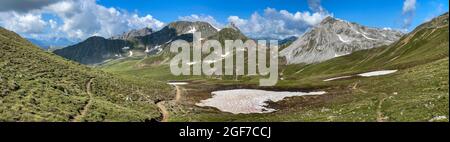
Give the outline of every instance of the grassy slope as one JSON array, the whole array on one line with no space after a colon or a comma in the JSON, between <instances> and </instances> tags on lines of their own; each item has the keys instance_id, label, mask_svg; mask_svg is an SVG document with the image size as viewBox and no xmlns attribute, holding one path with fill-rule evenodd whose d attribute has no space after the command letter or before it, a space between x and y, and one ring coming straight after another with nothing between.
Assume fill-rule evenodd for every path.
<instances>
[{"instance_id":1,"label":"grassy slope","mask_svg":"<svg viewBox=\"0 0 450 142\"><path fill-rule=\"evenodd\" d=\"M0 94L0 121L70 121L80 113L89 100L86 88L86 84L90 78L94 78L91 89L93 95L92 104L87 111L87 115L82 118L83 121L143 121L158 117L160 115L154 102L155 100L168 98L172 92L169 86L156 82L148 81L133 81L117 78L105 73L78 64L64 59L51 53L45 52L33 45L16 34L0 27Z\"/></svg>"},{"instance_id":2,"label":"grassy slope","mask_svg":"<svg viewBox=\"0 0 450 142\"><path fill-rule=\"evenodd\" d=\"M282 105L286 107L274 113L266 114L235 115L219 112L213 109L205 109L197 108L201 113L195 112L177 113L178 117L173 116L171 121L376 121L378 116L378 112L382 113L383 117L387 117L385 121L427 121L438 116L446 116L447 119L441 121L448 121L449 112L448 75L449 60L446 58L430 63L403 70L392 75L382 77L364 78L338 81L327 85L333 85L335 88L327 88L326 91L334 91L334 94L329 94L328 99L319 102L313 105L301 105L308 98L297 97L293 97L271 105L275 107ZM356 88L353 88L357 82ZM384 100L381 104L380 100ZM337 92L335 90L341 90Z\"/></svg>"}]
</instances>

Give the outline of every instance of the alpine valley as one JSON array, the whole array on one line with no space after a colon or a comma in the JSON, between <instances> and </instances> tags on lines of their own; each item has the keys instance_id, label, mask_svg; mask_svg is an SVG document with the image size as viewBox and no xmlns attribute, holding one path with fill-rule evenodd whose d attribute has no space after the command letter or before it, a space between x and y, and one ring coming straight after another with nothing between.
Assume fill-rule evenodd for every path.
<instances>
[{"instance_id":1,"label":"alpine valley","mask_svg":"<svg viewBox=\"0 0 450 142\"><path fill-rule=\"evenodd\" d=\"M217 122L244 121L282 122L297 121L317 122L330 121L373 122L400 121L449 121L449 14L445 13L426 22L407 33L389 29L373 28L329 16L300 36L280 40L279 82L274 86L264 88L258 85L260 77L256 76L240 75L233 76L221 75L176 76L171 74L169 62L177 54L170 52L170 44L181 39L193 44L193 33L201 32L200 42L212 39L218 40L222 45L228 40L257 40L246 35L234 23L218 28L207 22L174 21L157 30L149 28L136 29L110 37L92 36L78 43L70 44L66 47L50 51L42 49L15 33L4 28L0 28L0 121L81 121L85 122L106 121L141 121L186 122L211 121ZM233 53L224 53L224 56L237 56ZM209 136L206 130L203 136Z\"/></svg>"}]
</instances>

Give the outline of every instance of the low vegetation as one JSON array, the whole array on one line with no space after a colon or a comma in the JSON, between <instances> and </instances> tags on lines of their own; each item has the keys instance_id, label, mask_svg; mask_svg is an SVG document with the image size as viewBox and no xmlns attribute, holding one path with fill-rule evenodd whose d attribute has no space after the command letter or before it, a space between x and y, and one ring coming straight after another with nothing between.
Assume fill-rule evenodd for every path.
<instances>
[{"instance_id":1,"label":"low vegetation","mask_svg":"<svg viewBox=\"0 0 450 142\"><path fill-rule=\"evenodd\" d=\"M16 34L0 27L0 105L0 121L74 121L74 117L81 117L81 121L145 121L160 117L158 109L154 103L159 100L170 99L173 95L172 88L165 84L150 80L130 80L111 76L110 74L99 71L62 58L51 53L43 51L39 48L33 45ZM88 82L92 78L91 88L88 93ZM85 116L79 116L82 111L86 111ZM85 107L90 100L92 103L89 107Z\"/></svg>"}]
</instances>

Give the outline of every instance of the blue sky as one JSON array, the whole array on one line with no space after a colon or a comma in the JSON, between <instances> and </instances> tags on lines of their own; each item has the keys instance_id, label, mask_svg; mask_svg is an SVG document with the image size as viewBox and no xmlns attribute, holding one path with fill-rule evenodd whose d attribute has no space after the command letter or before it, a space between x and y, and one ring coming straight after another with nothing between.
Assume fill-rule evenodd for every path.
<instances>
[{"instance_id":1,"label":"blue sky","mask_svg":"<svg viewBox=\"0 0 450 142\"><path fill-rule=\"evenodd\" d=\"M0 26L7 28L27 37L43 39L56 37L77 40L82 40L94 35L108 37L125 32L129 30L147 27L158 29L171 22L179 20L206 21L220 28L231 22L235 23L245 34L251 37L258 37L283 38L294 35L299 36L309 28L317 24L326 16L330 16L372 27L385 28L390 28L398 30L410 31L420 24L447 11L449 6L447 0L46 0L45 2L32 0L1 0L0 5ZM27 7L23 7L24 3L27 3Z\"/></svg>"},{"instance_id":2,"label":"blue sky","mask_svg":"<svg viewBox=\"0 0 450 142\"><path fill-rule=\"evenodd\" d=\"M290 12L303 11L309 11L307 0L169 0L171 1L163 0L98 0L100 4L110 7L118 7L132 11L137 11L140 15L151 14L156 18L166 22L177 20L179 16L194 14L199 14L210 15L220 22L226 23L229 15L236 15L243 18L249 18L252 13L256 12L261 12L268 7L280 10L286 10ZM403 0L321 0L322 6L336 17L342 19L373 27L381 27L402 28L401 23ZM448 0L417 0L415 15L411 29L422 23L426 20L448 11Z\"/></svg>"}]
</instances>

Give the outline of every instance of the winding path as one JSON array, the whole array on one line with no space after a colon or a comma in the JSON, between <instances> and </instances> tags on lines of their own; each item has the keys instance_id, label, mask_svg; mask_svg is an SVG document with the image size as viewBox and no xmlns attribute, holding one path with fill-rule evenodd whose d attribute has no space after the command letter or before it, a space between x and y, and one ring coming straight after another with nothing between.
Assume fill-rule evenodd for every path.
<instances>
[{"instance_id":1,"label":"winding path","mask_svg":"<svg viewBox=\"0 0 450 142\"><path fill-rule=\"evenodd\" d=\"M387 118L388 117L385 117L381 110L382 110L382 106L383 102L389 97L384 97L386 98L381 99L378 105L377 112L377 122L385 122Z\"/></svg>"},{"instance_id":2,"label":"winding path","mask_svg":"<svg viewBox=\"0 0 450 142\"><path fill-rule=\"evenodd\" d=\"M165 102L168 102L166 101L161 101L157 103L156 104L160 111L162 116L162 120L161 118L160 122L168 122L168 121L170 114L166 107L164 105ZM181 98L181 88L179 86L175 85L174 84L176 91L176 95L174 99L169 101L175 101L173 102L178 103Z\"/></svg>"},{"instance_id":3,"label":"winding path","mask_svg":"<svg viewBox=\"0 0 450 142\"><path fill-rule=\"evenodd\" d=\"M162 116L162 120L161 118L160 122L168 122L169 114L168 110L167 109L164 105L163 103L166 101L162 101L160 102L159 102L156 104L160 111Z\"/></svg>"},{"instance_id":4,"label":"winding path","mask_svg":"<svg viewBox=\"0 0 450 142\"><path fill-rule=\"evenodd\" d=\"M179 102L179 101L181 98L181 88L179 86L175 86L176 92L175 102Z\"/></svg>"},{"instance_id":5,"label":"winding path","mask_svg":"<svg viewBox=\"0 0 450 142\"><path fill-rule=\"evenodd\" d=\"M72 122L81 122L83 118L84 118L87 113L89 109L92 104L93 97L91 91L91 85L94 79L95 78L91 78L86 84L85 87L86 85L86 93L88 94L89 98L88 102L83 108L79 115L75 116Z\"/></svg>"}]
</instances>

